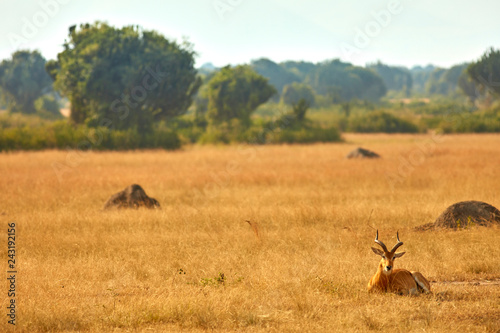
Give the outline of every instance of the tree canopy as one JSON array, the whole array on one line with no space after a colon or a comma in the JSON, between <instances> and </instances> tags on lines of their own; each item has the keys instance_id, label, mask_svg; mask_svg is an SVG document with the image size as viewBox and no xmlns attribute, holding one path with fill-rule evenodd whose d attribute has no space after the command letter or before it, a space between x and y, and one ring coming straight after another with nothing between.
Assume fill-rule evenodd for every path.
<instances>
[{"instance_id":1,"label":"tree canopy","mask_svg":"<svg viewBox=\"0 0 500 333\"><path fill-rule=\"evenodd\" d=\"M424 94L425 92L425 88L428 80L429 80L431 73L437 68L432 65L428 65L424 67L420 66L414 66L414 67L410 69L410 71L412 78L412 82L413 92L419 93L420 94Z\"/></svg>"},{"instance_id":2,"label":"tree canopy","mask_svg":"<svg viewBox=\"0 0 500 333\"><path fill-rule=\"evenodd\" d=\"M76 123L86 123L92 126L106 126L118 129L135 128L142 132L149 129L153 121L182 114L187 110L200 84L194 65L194 52L189 44L179 45L154 31L146 31L137 26L129 26L118 29L101 22L91 24L81 24L78 30L75 26L69 28L69 40L64 43L65 50L58 54L57 60L48 62L46 68L55 82L55 88L68 97L71 103L71 119Z\"/></svg>"},{"instance_id":3,"label":"tree canopy","mask_svg":"<svg viewBox=\"0 0 500 333\"><path fill-rule=\"evenodd\" d=\"M309 74L315 69L317 65L311 62L299 61L286 61L279 64L288 71L294 74L298 77L299 77L301 81L304 81Z\"/></svg>"},{"instance_id":4,"label":"tree canopy","mask_svg":"<svg viewBox=\"0 0 500 333\"><path fill-rule=\"evenodd\" d=\"M215 122L220 122L229 121L233 119L239 119L244 123L249 123L251 113L261 104L267 101L270 97L276 93L275 88L269 84L267 79L257 73L248 66L241 65L235 67L225 66L211 78L205 91L208 102L207 109L207 114L210 119Z\"/></svg>"},{"instance_id":5,"label":"tree canopy","mask_svg":"<svg viewBox=\"0 0 500 333\"><path fill-rule=\"evenodd\" d=\"M464 64L455 65L448 69L438 68L434 69L430 74L425 87L427 94L432 95L436 94L445 95L453 95L457 93L459 87L458 85L460 77L464 72L469 64L464 63Z\"/></svg>"},{"instance_id":6,"label":"tree canopy","mask_svg":"<svg viewBox=\"0 0 500 333\"><path fill-rule=\"evenodd\" d=\"M300 77L296 75L282 66L266 58L263 58L258 60L252 61L251 66L257 73L269 79L269 83L274 86L277 92L281 92L284 86L292 83L301 81Z\"/></svg>"},{"instance_id":7,"label":"tree canopy","mask_svg":"<svg viewBox=\"0 0 500 333\"><path fill-rule=\"evenodd\" d=\"M475 82L470 77L467 73L467 70L464 70L461 74L458 79L457 85L464 95L466 95L472 103L474 103L476 99L480 97L479 85Z\"/></svg>"},{"instance_id":8,"label":"tree canopy","mask_svg":"<svg viewBox=\"0 0 500 333\"><path fill-rule=\"evenodd\" d=\"M308 105L314 105L315 99L314 91L312 89L309 85L302 83L298 83L294 82L284 86L282 94L282 99L283 103L290 105L296 104L303 98Z\"/></svg>"},{"instance_id":9,"label":"tree canopy","mask_svg":"<svg viewBox=\"0 0 500 333\"><path fill-rule=\"evenodd\" d=\"M318 65L308 77L307 81L317 93L324 95L330 95L332 99L347 100L355 99L375 101L385 95L387 89L381 77L371 70L355 66L349 63L344 63L336 59Z\"/></svg>"},{"instance_id":10,"label":"tree canopy","mask_svg":"<svg viewBox=\"0 0 500 333\"><path fill-rule=\"evenodd\" d=\"M480 86L483 91L488 91L491 95L495 95L498 97L500 94L500 50L496 50L491 48L484 53L480 60L476 62L469 65L467 69L467 72L471 79Z\"/></svg>"},{"instance_id":11,"label":"tree canopy","mask_svg":"<svg viewBox=\"0 0 500 333\"><path fill-rule=\"evenodd\" d=\"M410 95L413 84L412 76L409 70L405 68L390 66L378 62L367 66L368 69L373 69L383 80L388 90L403 91L407 97Z\"/></svg>"},{"instance_id":12,"label":"tree canopy","mask_svg":"<svg viewBox=\"0 0 500 333\"><path fill-rule=\"evenodd\" d=\"M52 81L45 69L46 61L38 51L28 51L24 50L13 53L12 58L7 60L3 60L0 64L0 87L7 102L8 107L11 112L20 112L30 114L36 113L34 102L45 93L52 91Z\"/></svg>"}]
</instances>

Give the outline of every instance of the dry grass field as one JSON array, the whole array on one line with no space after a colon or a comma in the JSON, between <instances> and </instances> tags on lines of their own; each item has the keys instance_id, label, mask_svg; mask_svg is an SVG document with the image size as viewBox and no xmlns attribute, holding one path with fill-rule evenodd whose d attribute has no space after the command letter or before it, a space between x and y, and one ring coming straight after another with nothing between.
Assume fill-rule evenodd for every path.
<instances>
[{"instance_id":1,"label":"dry grass field","mask_svg":"<svg viewBox=\"0 0 500 333\"><path fill-rule=\"evenodd\" d=\"M7 224L15 220L17 257L16 298L16 332L104 332L205 331L292 332L500 332L500 228L473 227L463 231L414 231L415 226L434 221L445 208L458 201L479 199L500 208L500 135L431 136L427 135L345 135L346 143L313 145L190 147L180 151L104 152L79 153L63 151L0 153L0 218L3 237L0 246L3 271L7 271ZM376 270L380 258L371 251L377 227L381 238L390 248L396 241L396 230L405 244L399 249L407 254L396 262L396 267L421 271L432 283L433 294L416 297L367 293L366 284ZM107 197L133 183L141 184L148 194L161 202L162 210L100 211ZM359 145L377 152L383 157L377 160L347 160L343 156ZM7 331L8 284L5 278L0 284L2 316L0 331Z\"/></svg>"}]
</instances>

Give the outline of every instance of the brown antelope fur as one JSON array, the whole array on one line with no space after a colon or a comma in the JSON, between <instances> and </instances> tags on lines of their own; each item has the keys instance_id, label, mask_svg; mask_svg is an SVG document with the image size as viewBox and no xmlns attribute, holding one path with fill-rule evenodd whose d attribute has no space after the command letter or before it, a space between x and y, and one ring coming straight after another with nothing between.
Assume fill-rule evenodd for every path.
<instances>
[{"instance_id":1,"label":"brown antelope fur","mask_svg":"<svg viewBox=\"0 0 500 333\"><path fill-rule=\"evenodd\" d=\"M404 255L406 252L394 253L404 243L399 240L399 235L397 232L397 239L398 243L393 247L391 251L388 251L384 243L378 240L378 229L377 231L375 242L382 247L383 251L379 249L372 247L373 252L382 257L376 273L370 280L368 284L368 292L392 292L405 295L417 295L421 293L429 293L431 289L430 284L424 276L418 272L411 272L405 269L394 269L394 260Z\"/></svg>"}]
</instances>

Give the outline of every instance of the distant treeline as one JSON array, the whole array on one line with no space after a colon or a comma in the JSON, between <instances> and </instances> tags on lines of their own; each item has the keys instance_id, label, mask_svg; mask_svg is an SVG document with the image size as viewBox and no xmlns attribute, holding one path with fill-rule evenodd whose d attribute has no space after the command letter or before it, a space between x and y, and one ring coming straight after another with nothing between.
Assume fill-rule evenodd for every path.
<instances>
[{"instance_id":1,"label":"distant treeline","mask_svg":"<svg viewBox=\"0 0 500 333\"><path fill-rule=\"evenodd\" d=\"M300 84L311 89L315 93L320 105L325 105L345 102L354 99L376 101L385 96L402 98L415 96L420 97L427 97L442 96L452 98L466 97L473 103L476 99L485 97L498 80L494 81L491 77L482 77L472 70L474 63L466 63L453 66L449 68L441 68L430 65L425 67L417 66L410 69L404 67L387 65L380 62L369 64L364 68L359 67L336 60L319 63L288 61L280 63L275 63L268 59L263 58L251 62L252 68L260 74L269 79L270 83L275 87L282 97L290 86ZM490 50L487 54L499 61L497 51Z\"/></svg>"},{"instance_id":2,"label":"distant treeline","mask_svg":"<svg viewBox=\"0 0 500 333\"><path fill-rule=\"evenodd\" d=\"M425 133L430 130L440 133L500 133L500 106L473 111L468 107L454 103L434 104L414 102L399 108L396 104L378 105L353 102L322 110L314 110L311 115L311 119L298 120L298 112L283 113L282 117L275 118L257 117L249 127L236 120L229 124L225 123L218 126L201 126L192 118L184 116L165 122L156 123L148 134L140 133L136 129L114 130L104 127L92 127L72 124L66 120L51 121L34 116L0 114L0 151L54 149L101 150L156 149L177 149L186 144L198 143L205 144L235 143L264 144L331 142L342 141L341 132L374 133ZM282 108L277 104L270 103L266 108Z\"/></svg>"},{"instance_id":3,"label":"distant treeline","mask_svg":"<svg viewBox=\"0 0 500 333\"><path fill-rule=\"evenodd\" d=\"M65 120L49 121L33 116L29 117L21 115L10 116L6 115L0 115L0 151L23 150L58 149L97 150L110 150L149 149L159 148L166 149L176 149L181 147L181 142L177 133L162 125L158 125L148 134L140 134L136 129L120 130L112 130L106 127L90 127L83 125L75 125Z\"/></svg>"},{"instance_id":4,"label":"distant treeline","mask_svg":"<svg viewBox=\"0 0 500 333\"><path fill-rule=\"evenodd\" d=\"M38 51L20 50L0 63L0 107L8 111L0 117L0 150L82 147L86 149L130 149L157 148L176 149L184 143L220 143L245 142L254 144L328 142L341 140L341 131L369 132L420 132L435 128L444 132L485 131L498 131L498 109L496 105L500 91L500 51L490 49L477 61L444 69L431 66L410 69L385 65L379 62L362 67L335 59L318 63L291 61L279 63L263 58L244 65L216 68L207 64L198 69L194 67L195 50L193 44L171 41L154 31L148 31L136 26L117 28L101 22L70 27L63 51L54 59L46 61ZM451 112L445 103L450 103L461 115L461 125L446 125L443 114ZM433 97L430 103L407 105L409 97ZM69 108L69 119L63 118L59 110L63 107ZM324 112L323 121L316 115Z\"/></svg>"}]
</instances>

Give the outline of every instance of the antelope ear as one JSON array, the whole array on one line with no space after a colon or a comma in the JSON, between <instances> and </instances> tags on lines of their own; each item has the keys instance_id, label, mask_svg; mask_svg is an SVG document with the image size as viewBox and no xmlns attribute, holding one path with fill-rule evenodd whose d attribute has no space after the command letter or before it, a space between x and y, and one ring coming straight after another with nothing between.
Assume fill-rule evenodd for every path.
<instances>
[{"instance_id":1,"label":"antelope ear","mask_svg":"<svg viewBox=\"0 0 500 333\"><path fill-rule=\"evenodd\" d=\"M372 251L376 254L382 256L384 256L384 252L379 249L372 247L371 246Z\"/></svg>"},{"instance_id":2,"label":"antelope ear","mask_svg":"<svg viewBox=\"0 0 500 333\"><path fill-rule=\"evenodd\" d=\"M407 252L400 252L402 253L398 253L394 254L393 259L394 259L398 258L402 256Z\"/></svg>"}]
</instances>

